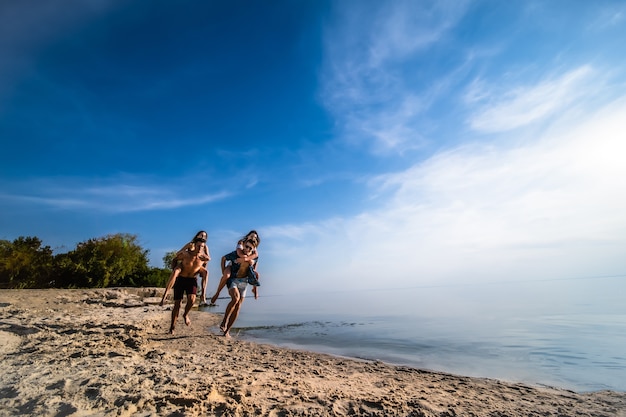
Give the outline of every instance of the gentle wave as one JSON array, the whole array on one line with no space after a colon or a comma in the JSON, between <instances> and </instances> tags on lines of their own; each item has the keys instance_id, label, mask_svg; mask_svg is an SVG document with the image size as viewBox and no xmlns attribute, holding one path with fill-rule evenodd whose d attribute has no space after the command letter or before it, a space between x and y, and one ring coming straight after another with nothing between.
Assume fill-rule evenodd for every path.
<instances>
[{"instance_id":1,"label":"gentle wave","mask_svg":"<svg viewBox=\"0 0 626 417\"><path fill-rule=\"evenodd\" d=\"M326 353L341 356L369 360L380 360L388 363L474 376L561 387L578 391L617 390L626 391L626 358L617 354L605 358L583 353L584 347L554 346L554 338L529 338L522 343L502 343L502 338L496 337L473 340L460 331L445 335L438 331L434 336L425 330L405 332L405 337L398 337L398 333L389 328L390 322L379 319L375 321L303 321L270 325L250 325L237 328L241 337L259 342Z\"/></svg>"}]
</instances>

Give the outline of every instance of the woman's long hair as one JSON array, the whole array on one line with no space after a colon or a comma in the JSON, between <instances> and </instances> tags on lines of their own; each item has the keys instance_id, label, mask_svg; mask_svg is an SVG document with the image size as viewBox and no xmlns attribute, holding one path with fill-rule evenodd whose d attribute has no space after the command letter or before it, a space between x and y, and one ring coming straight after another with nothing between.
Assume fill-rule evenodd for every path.
<instances>
[{"instance_id":1,"label":"woman's long hair","mask_svg":"<svg viewBox=\"0 0 626 417\"><path fill-rule=\"evenodd\" d=\"M207 235L207 239L208 238L208 234L206 231L202 230L199 230L195 235L192 241L192 242L196 243L195 242L203 241L201 242L206 243L206 239L205 239L199 235L203 234Z\"/></svg>"},{"instance_id":2,"label":"woman's long hair","mask_svg":"<svg viewBox=\"0 0 626 417\"><path fill-rule=\"evenodd\" d=\"M250 239L254 240L256 243L255 247L256 246L257 248L260 244L261 240L256 230L250 230L252 231L248 232L242 240L245 240L243 241ZM252 238L251 235L254 235Z\"/></svg>"}]
</instances>

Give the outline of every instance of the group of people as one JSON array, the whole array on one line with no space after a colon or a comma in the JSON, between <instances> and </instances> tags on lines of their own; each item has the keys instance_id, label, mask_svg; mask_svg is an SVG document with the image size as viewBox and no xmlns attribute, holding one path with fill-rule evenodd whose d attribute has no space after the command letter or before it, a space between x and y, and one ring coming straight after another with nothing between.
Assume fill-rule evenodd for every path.
<instances>
[{"instance_id":1,"label":"group of people","mask_svg":"<svg viewBox=\"0 0 626 417\"><path fill-rule=\"evenodd\" d=\"M224 287L227 287L231 299L225 310L224 317L220 325L220 329L226 337L230 337L230 331L239 314L240 309L246 294L247 287L252 284L254 297L258 298L259 275L257 269L259 255L257 249L260 243L260 238L257 231L253 230L239 240L235 250L223 256L221 260L222 275L216 291L212 297L210 305L214 305ZM201 304L206 304L206 288L208 281L208 272L207 265L211 258L207 244L208 234L204 231L199 231L194 238L176 253L171 265L172 271L160 304L162 306L169 292L173 287L174 297L174 305L171 316L170 334L174 333L184 294L188 295L183 317L187 327L191 324L189 313L196 300L197 286L197 276L201 276L202 296Z\"/></svg>"}]
</instances>

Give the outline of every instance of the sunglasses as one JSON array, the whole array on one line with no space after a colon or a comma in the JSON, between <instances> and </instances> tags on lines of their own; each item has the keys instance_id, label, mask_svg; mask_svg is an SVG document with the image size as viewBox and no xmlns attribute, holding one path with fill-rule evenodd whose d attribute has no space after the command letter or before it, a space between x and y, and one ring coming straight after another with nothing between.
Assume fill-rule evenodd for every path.
<instances>
[{"instance_id":1,"label":"sunglasses","mask_svg":"<svg viewBox=\"0 0 626 417\"><path fill-rule=\"evenodd\" d=\"M247 250L252 251L254 248L252 246L246 245L245 248Z\"/></svg>"},{"instance_id":2,"label":"sunglasses","mask_svg":"<svg viewBox=\"0 0 626 417\"><path fill-rule=\"evenodd\" d=\"M195 237L194 242L199 242L206 243L207 240L203 238L196 238Z\"/></svg>"}]
</instances>

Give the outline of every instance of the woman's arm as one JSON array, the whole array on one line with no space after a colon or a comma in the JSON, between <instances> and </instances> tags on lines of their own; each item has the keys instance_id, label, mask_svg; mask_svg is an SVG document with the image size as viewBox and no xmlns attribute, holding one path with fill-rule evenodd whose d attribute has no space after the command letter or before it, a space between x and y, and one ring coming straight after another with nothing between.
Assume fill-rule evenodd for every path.
<instances>
[{"instance_id":1,"label":"woman's arm","mask_svg":"<svg viewBox=\"0 0 626 417\"><path fill-rule=\"evenodd\" d=\"M177 252L177 256L181 254L186 251L191 250L193 246L193 244L194 243L190 242L185 245Z\"/></svg>"},{"instance_id":2,"label":"woman's arm","mask_svg":"<svg viewBox=\"0 0 626 417\"><path fill-rule=\"evenodd\" d=\"M245 255L245 253L237 247L237 261L238 263L254 261L257 257L258 259L258 253L256 250L249 255Z\"/></svg>"}]
</instances>

